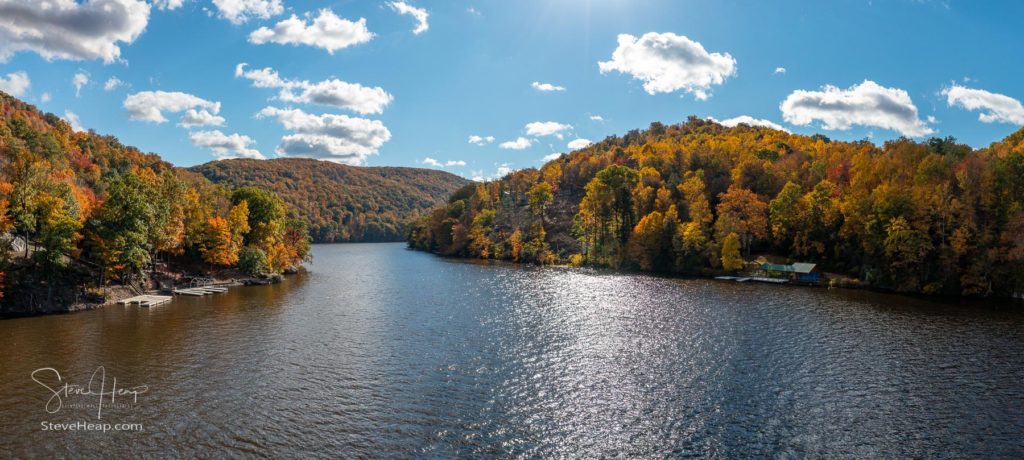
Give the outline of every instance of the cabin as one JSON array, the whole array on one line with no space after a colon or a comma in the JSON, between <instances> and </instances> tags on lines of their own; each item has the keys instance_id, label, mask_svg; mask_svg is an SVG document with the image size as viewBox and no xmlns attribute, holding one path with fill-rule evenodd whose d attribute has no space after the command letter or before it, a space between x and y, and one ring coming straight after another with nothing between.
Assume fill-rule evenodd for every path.
<instances>
[{"instance_id":1,"label":"cabin","mask_svg":"<svg viewBox=\"0 0 1024 460\"><path fill-rule=\"evenodd\" d=\"M786 265L778 264L764 263L759 267L764 273L770 277L777 278L782 278L797 282L810 283L819 283L821 280L821 274L815 263L795 263Z\"/></svg>"}]
</instances>

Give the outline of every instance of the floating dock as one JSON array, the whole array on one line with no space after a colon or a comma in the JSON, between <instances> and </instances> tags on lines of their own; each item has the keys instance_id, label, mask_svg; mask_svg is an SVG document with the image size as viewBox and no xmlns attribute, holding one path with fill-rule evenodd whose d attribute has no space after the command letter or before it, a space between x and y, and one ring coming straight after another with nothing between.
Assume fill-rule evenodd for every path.
<instances>
[{"instance_id":1,"label":"floating dock","mask_svg":"<svg viewBox=\"0 0 1024 460\"><path fill-rule=\"evenodd\" d=\"M203 287L198 287L174 289L172 293L179 295L202 296L218 293L228 292L226 287L210 286L205 286Z\"/></svg>"},{"instance_id":2,"label":"floating dock","mask_svg":"<svg viewBox=\"0 0 1024 460\"><path fill-rule=\"evenodd\" d=\"M727 276L716 276L715 279L718 280L733 280L740 283L751 281L775 284L784 284L789 282L789 280L780 278L760 277L749 277Z\"/></svg>"},{"instance_id":3,"label":"floating dock","mask_svg":"<svg viewBox=\"0 0 1024 460\"><path fill-rule=\"evenodd\" d=\"M148 307L160 305L169 302L172 298L172 296L151 295L141 295L118 301L118 304L125 305L137 305L141 307Z\"/></svg>"}]
</instances>

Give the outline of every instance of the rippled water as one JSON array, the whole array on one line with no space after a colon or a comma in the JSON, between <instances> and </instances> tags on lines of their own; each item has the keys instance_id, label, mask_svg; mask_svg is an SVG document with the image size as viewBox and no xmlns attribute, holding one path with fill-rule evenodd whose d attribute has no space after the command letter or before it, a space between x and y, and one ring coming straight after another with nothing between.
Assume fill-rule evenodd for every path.
<instances>
[{"instance_id":1,"label":"rippled water","mask_svg":"<svg viewBox=\"0 0 1024 460\"><path fill-rule=\"evenodd\" d=\"M449 260L407 250L397 244L315 246L313 271L276 286L244 288L207 298L182 298L158 308L116 307L76 314L0 321L0 456L76 455L125 457L142 455L307 457L596 456L663 457L667 456L1018 457L1024 453L1024 316L1018 307L938 304L912 298L871 293L664 278L568 269L549 269ZM57 432L41 430L40 422L96 421L95 407L65 408L53 415L43 409L51 393L30 378L32 370L52 366L67 381L84 384L99 365L122 386L149 386L134 406L104 409L102 422L143 424L142 432ZM68 396L63 404L96 399Z\"/></svg>"}]
</instances>

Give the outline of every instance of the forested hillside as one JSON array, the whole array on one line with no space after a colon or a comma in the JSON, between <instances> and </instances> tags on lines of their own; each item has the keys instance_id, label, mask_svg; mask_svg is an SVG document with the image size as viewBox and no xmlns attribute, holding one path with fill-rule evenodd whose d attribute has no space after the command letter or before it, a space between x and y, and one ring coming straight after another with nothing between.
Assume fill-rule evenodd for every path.
<instances>
[{"instance_id":1,"label":"forested hillside","mask_svg":"<svg viewBox=\"0 0 1024 460\"><path fill-rule=\"evenodd\" d=\"M270 160L239 159L215 161L191 168L212 181L234 187L245 186L257 186L274 192L298 211L299 216L309 222L313 242L373 241L402 241L406 231L406 223L432 207L443 204L449 195L469 181L453 174L436 170L400 167L356 167L309 159L283 158Z\"/></svg>"},{"instance_id":2,"label":"forested hillside","mask_svg":"<svg viewBox=\"0 0 1024 460\"><path fill-rule=\"evenodd\" d=\"M1024 291L1024 129L984 149L974 150L949 138L916 142L902 138L877 146L868 141L837 142L820 135L806 136L744 125L731 128L693 117L686 123L668 126L655 122L646 130L613 137L550 162L539 169L518 170L501 180L465 187L410 229L409 246L448 255L516 260L522 262L587 264L671 273L706 274L736 271L753 255L775 255L811 262L869 285L909 292L1004 296Z\"/></svg>"},{"instance_id":3,"label":"forested hillside","mask_svg":"<svg viewBox=\"0 0 1024 460\"><path fill-rule=\"evenodd\" d=\"M112 283L144 286L156 273L156 262L163 262L166 274L175 268L187 267L190 272L240 268L246 273L255 276L269 275L291 269L309 256L306 226L273 194L257 188L230 189L210 182L200 175L173 167L159 157L122 144L114 137L76 131L54 114L46 114L4 93L0 93L0 243L0 276L3 281L0 315L58 311L82 300L90 288L95 292Z\"/></svg>"}]
</instances>

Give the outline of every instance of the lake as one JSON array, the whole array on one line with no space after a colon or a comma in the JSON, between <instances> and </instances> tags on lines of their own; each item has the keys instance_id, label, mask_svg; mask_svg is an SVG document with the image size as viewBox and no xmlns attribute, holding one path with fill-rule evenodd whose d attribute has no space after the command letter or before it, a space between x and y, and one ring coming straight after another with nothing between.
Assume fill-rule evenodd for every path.
<instances>
[{"instance_id":1,"label":"lake","mask_svg":"<svg viewBox=\"0 0 1024 460\"><path fill-rule=\"evenodd\" d=\"M1020 306L938 302L871 292L666 278L583 269L549 268L446 259L405 249L401 244L316 245L311 270L273 286L246 287L207 297L182 297L156 308L114 306L82 313L0 321L0 444L5 457L75 456L328 457L663 457L667 456L756 457L1019 457L1024 454L1024 318Z\"/></svg>"}]
</instances>

